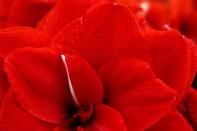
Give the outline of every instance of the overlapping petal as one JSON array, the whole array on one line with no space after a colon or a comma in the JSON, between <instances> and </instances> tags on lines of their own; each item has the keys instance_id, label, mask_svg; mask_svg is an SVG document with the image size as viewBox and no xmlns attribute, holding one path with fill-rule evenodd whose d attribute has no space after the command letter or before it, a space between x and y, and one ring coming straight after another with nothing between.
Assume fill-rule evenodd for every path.
<instances>
[{"instance_id":1,"label":"overlapping petal","mask_svg":"<svg viewBox=\"0 0 197 131\"><path fill-rule=\"evenodd\" d=\"M5 57L12 51L17 48L26 47L28 46L33 47L43 47L49 45L50 43L49 39L47 35L40 32L35 29L28 27L21 27L17 26L19 27L12 27L4 29L0 31L0 55L1 57Z\"/></svg>"},{"instance_id":2,"label":"overlapping petal","mask_svg":"<svg viewBox=\"0 0 197 131\"><path fill-rule=\"evenodd\" d=\"M6 60L5 65L6 71L8 75L11 85L14 90L17 99L23 108L34 116L45 121L56 123L60 123L62 119L68 115L67 113L71 106L76 106L72 98L71 93L68 86L67 78L67 74L59 53L57 53L47 48L37 49L27 48L17 50L10 54ZM102 86L99 80L94 71L90 68L86 62L81 59L77 57L71 56L67 56L67 61L71 79L73 86L74 91L80 104L101 103L103 97Z\"/></svg>"},{"instance_id":3,"label":"overlapping petal","mask_svg":"<svg viewBox=\"0 0 197 131\"><path fill-rule=\"evenodd\" d=\"M166 83L168 86L176 90L177 92L177 102L179 102L188 89L188 83L190 78L191 66L191 50L188 41L179 33L173 30L168 30L170 31L148 31L144 34L144 38L146 42L150 46L150 50L149 55L151 55L152 62L150 62L150 64L156 76Z\"/></svg>"},{"instance_id":4,"label":"overlapping petal","mask_svg":"<svg viewBox=\"0 0 197 131\"><path fill-rule=\"evenodd\" d=\"M14 131L18 130L23 131L33 131L37 130L44 131L48 131L52 130L54 125L44 122L34 117L23 109L18 103L15 98L15 96L12 90L10 90L7 94L1 108L0 123L0 129L4 131Z\"/></svg>"},{"instance_id":5,"label":"overlapping petal","mask_svg":"<svg viewBox=\"0 0 197 131\"><path fill-rule=\"evenodd\" d=\"M112 108L103 104L99 104L101 105L97 105L95 109L95 116L91 124L89 124L91 125L86 127L85 126L84 131L101 131L99 130L106 131L121 131L119 130L123 131L127 131L127 128L124 122L124 120L120 114L120 113L115 110Z\"/></svg>"},{"instance_id":6,"label":"overlapping petal","mask_svg":"<svg viewBox=\"0 0 197 131\"><path fill-rule=\"evenodd\" d=\"M128 129L137 131L139 130L143 130L152 124L153 124L163 116L168 113L171 108L172 103L174 102L176 93L162 82L155 77L149 65L146 63L136 60L130 59L125 60L121 60L116 62L113 62L103 67L100 72L101 76L104 86L106 98L106 103L107 103L119 111L123 116L127 124Z\"/></svg>"},{"instance_id":7,"label":"overlapping petal","mask_svg":"<svg viewBox=\"0 0 197 131\"><path fill-rule=\"evenodd\" d=\"M7 20L10 23L12 23L16 25L31 26L35 27L40 20L48 13L55 4L57 0L15 0L10 10Z\"/></svg>"},{"instance_id":8,"label":"overlapping petal","mask_svg":"<svg viewBox=\"0 0 197 131\"><path fill-rule=\"evenodd\" d=\"M79 19L73 22L67 26L61 31L56 36L52 43L53 46L62 48L67 47L73 50L88 61L94 68L99 68L102 64L107 62L111 60L123 57L127 57L132 54L134 54L133 57L147 57L142 53L144 49L139 41L141 40L139 25L138 25L134 16L129 9L121 5L106 2L106 3L99 4L95 6L91 9L83 16Z\"/></svg>"},{"instance_id":9,"label":"overlapping petal","mask_svg":"<svg viewBox=\"0 0 197 131\"><path fill-rule=\"evenodd\" d=\"M7 21L7 18L9 14L10 9L12 6L15 0L0 0L0 21Z\"/></svg>"},{"instance_id":10,"label":"overlapping petal","mask_svg":"<svg viewBox=\"0 0 197 131\"><path fill-rule=\"evenodd\" d=\"M108 106L103 104L100 104L95 106L95 111L94 115L89 124L82 126L80 126L76 127L76 130L79 131L112 131L127 131L127 128L122 117L119 112L118 112L112 108ZM55 131L59 131L72 130L71 128L67 127L58 127L53 130Z\"/></svg>"},{"instance_id":11,"label":"overlapping petal","mask_svg":"<svg viewBox=\"0 0 197 131\"><path fill-rule=\"evenodd\" d=\"M88 9L96 3L102 0L60 0L57 4L47 16L42 20L38 26L38 28L42 30L47 33L48 33L53 36L54 35L60 30L67 24L71 22L73 20L77 18L82 16Z\"/></svg>"},{"instance_id":12,"label":"overlapping petal","mask_svg":"<svg viewBox=\"0 0 197 131\"><path fill-rule=\"evenodd\" d=\"M193 130L191 126L181 114L177 111L171 111L169 114L164 117L153 126L150 128L144 131L159 131L157 130L164 131L178 131L176 130L183 131L193 131Z\"/></svg>"},{"instance_id":13,"label":"overlapping petal","mask_svg":"<svg viewBox=\"0 0 197 131\"><path fill-rule=\"evenodd\" d=\"M18 48L25 47L29 47L27 46L34 47L41 47L46 46L49 44L49 40L47 36L45 34L41 33L34 29L26 27L11 27L13 28L2 29L0 32L0 102L6 93L9 87L9 81L8 81L6 73L4 71L3 66L4 58L12 51Z\"/></svg>"}]
</instances>

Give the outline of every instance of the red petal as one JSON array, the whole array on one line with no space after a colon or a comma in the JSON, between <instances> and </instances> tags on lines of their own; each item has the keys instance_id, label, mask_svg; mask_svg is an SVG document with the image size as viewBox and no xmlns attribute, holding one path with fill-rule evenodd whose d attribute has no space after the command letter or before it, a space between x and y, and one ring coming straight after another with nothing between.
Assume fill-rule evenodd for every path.
<instances>
[{"instance_id":1,"label":"red petal","mask_svg":"<svg viewBox=\"0 0 197 131\"><path fill-rule=\"evenodd\" d=\"M6 73L0 69L0 108L1 106L1 102L6 94L9 88L9 84ZM0 67L1 69L1 65Z\"/></svg>"},{"instance_id":2,"label":"red petal","mask_svg":"<svg viewBox=\"0 0 197 131\"><path fill-rule=\"evenodd\" d=\"M47 49L42 49L25 48L14 51L7 58L5 62L5 67L10 81L15 93L16 93L16 97L20 104L24 108L33 115L43 120L56 123L61 121L64 116L63 111L64 113L64 101L66 96L64 91L66 87L66 76L64 73L64 69L63 65L59 56L53 52Z\"/></svg>"},{"instance_id":3,"label":"red petal","mask_svg":"<svg viewBox=\"0 0 197 131\"><path fill-rule=\"evenodd\" d=\"M127 59L129 60L124 60L116 62L111 63L106 66L100 71L102 80L103 80L104 86L106 90L106 102L119 111L123 116L126 121L129 130L136 130L134 131L142 130L146 128L158 120L170 110L171 106L174 101L175 96L175 92L168 87L159 80L155 78L149 65L143 62L137 60Z\"/></svg>"},{"instance_id":4,"label":"red petal","mask_svg":"<svg viewBox=\"0 0 197 131\"><path fill-rule=\"evenodd\" d=\"M144 49L141 46L138 42L140 40L139 31L139 27L133 15L128 8L123 6L110 3L105 3L103 4L99 4L88 11L84 16L67 26L61 31L57 35L53 42L53 46L67 47L77 52L81 56L85 58L93 67L98 68L102 64L112 59L120 57L126 56L130 53L142 55L138 52ZM132 51L128 50L128 46L132 46Z\"/></svg>"},{"instance_id":5,"label":"red petal","mask_svg":"<svg viewBox=\"0 0 197 131\"><path fill-rule=\"evenodd\" d=\"M146 43L150 45L150 53L152 56L152 62L150 63L157 77L161 79L163 81L169 86L177 91L178 98L177 99L177 103L178 103L188 88L188 86L191 68L191 60L190 62L191 55L188 43L182 36L182 35L177 32L173 30L169 31L161 31L163 32L155 31L149 32L145 34L145 37Z\"/></svg>"},{"instance_id":6,"label":"red petal","mask_svg":"<svg viewBox=\"0 0 197 131\"><path fill-rule=\"evenodd\" d=\"M15 28L10 28L4 29L0 31L0 102L2 98L3 98L7 91L9 87L9 83L8 82L7 77L3 69L3 65L4 59L10 52L17 48L26 47L26 46L39 47L45 46L49 44L48 36L47 38L44 34L40 33L34 29L25 27L13 27Z\"/></svg>"},{"instance_id":7,"label":"red petal","mask_svg":"<svg viewBox=\"0 0 197 131\"><path fill-rule=\"evenodd\" d=\"M105 87L104 86L105 94L106 96L108 101L115 100L113 99L119 96L117 95L120 95L130 88L135 87L139 85L155 79L155 76L150 67L147 63L137 60L133 59L123 59L123 60L112 62L104 66L100 69L100 75L103 83ZM122 84L124 84L124 86L119 86Z\"/></svg>"},{"instance_id":8,"label":"red petal","mask_svg":"<svg viewBox=\"0 0 197 131\"><path fill-rule=\"evenodd\" d=\"M152 2L150 8L147 13L146 16L148 23L152 26L157 29L162 29L165 24L169 23L169 18L168 14L169 16L168 12L167 14L168 8L166 8L166 5L160 2Z\"/></svg>"},{"instance_id":9,"label":"red petal","mask_svg":"<svg viewBox=\"0 0 197 131\"><path fill-rule=\"evenodd\" d=\"M37 24L42 18L54 5L56 1L57 0L16 0L13 5L10 11L8 19L8 22L17 24L18 25L34 26L38 25Z\"/></svg>"},{"instance_id":10,"label":"red petal","mask_svg":"<svg viewBox=\"0 0 197 131\"><path fill-rule=\"evenodd\" d=\"M67 116L68 110L70 104L74 104L67 82L66 70L59 54L45 48L42 49L24 48L15 51L11 54L10 54L6 60L5 65L11 85L16 93L16 97L20 104L29 112L33 115L43 120L50 122L57 123L61 122L62 118ZM93 70L81 59L77 57L73 56L67 56L71 80L74 88L74 91L80 103L80 104L99 103L102 101L103 97L102 87L98 78Z\"/></svg>"},{"instance_id":11,"label":"red petal","mask_svg":"<svg viewBox=\"0 0 197 131\"><path fill-rule=\"evenodd\" d=\"M188 85L188 86L192 86L191 85L194 79L197 72L197 47L195 43L193 42L191 41L193 40L189 40L186 38L184 39L187 41L190 48L191 58L191 64L190 79Z\"/></svg>"},{"instance_id":12,"label":"red petal","mask_svg":"<svg viewBox=\"0 0 197 131\"><path fill-rule=\"evenodd\" d=\"M169 113L154 125L145 131L193 131L192 127L191 127L180 113L176 111L173 111Z\"/></svg>"},{"instance_id":13,"label":"red petal","mask_svg":"<svg viewBox=\"0 0 197 131\"><path fill-rule=\"evenodd\" d=\"M6 21L9 13L10 9L12 6L15 0L0 0L0 21Z\"/></svg>"},{"instance_id":14,"label":"red petal","mask_svg":"<svg viewBox=\"0 0 197 131\"><path fill-rule=\"evenodd\" d=\"M51 131L53 126L52 124L46 123L36 118L27 112L19 105L15 99L13 92L10 90L5 98L3 103L2 105L0 119L0 129L4 131L17 131L15 130L22 131L38 131L36 130L45 131Z\"/></svg>"},{"instance_id":15,"label":"red petal","mask_svg":"<svg viewBox=\"0 0 197 131\"><path fill-rule=\"evenodd\" d=\"M123 119L119 112L118 112L112 108L103 104L100 104L95 106L95 110L94 115L90 121L85 125L82 125L75 128L77 129L73 129L70 127L58 127L53 130L54 131L76 130L79 131L126 131L127 129L126 127Z\"/></svg>"},{"instance_id":16,"label":"red petal","mask_svg":"<svg viewBox=\"0 0 197 131\"><path fill-rule=\"evenodd\" d=\"M80 104L87 104L91 103L94 104L101 103L103 99L103 90L101 82L95 71L89 66L87 62L79 57L73 56L68 56L67 60L69 73L70 73L70 76L74 90Z\"/></svg>"},{"instance_id":17,"label":"red petal","mask_svg":"<svg viewBox=\"0 0 197 131\"><path fill-rule=\"evenodd\" d=\"M58 31L73 20L83 15L91 6L100 1L100 0L64 0L60 0L51 12L42 20L38 26L38 28L39 28L45 32L51 34L51 35L55 35Z\"/></svg>"},{"instance_id":18,"label":"red petal","mask_svg":"<svg viewBox=\"0 0 197 131\"><path fill-rule=\"evenodd\" d=\"M25 47L29 46L34 47L41 47L49 45L49 39L45 34L41 33L36 30L32 28L24 27L13 27L11 28L7 28L0 31L0 55L1 57L5 57L12 51L17 48Z\"/></svg>"},{"instance_id":19,"label":"red petal","mask_svg":"<svg viewBox=\"0 0 197 131\"><path fill-rule=\"evenodd\" d=\"M190 117L192 123L195 129L197 129L197 94L196 90L193 89L192 88L188 94L185 104L186 106L187 111L188 109L188 114Z\"/></svg>"},{"instance_id":20,"label":"red petal","mask_svg":"<svg viewBox=\"0 0 197 131\"><path fill-rule=\"evenodd\" d=\"M185 23L182 24L184 24L182 28L183 28L182 33L184 34L196 42L197 42L197 23L196 25L197 21L197 11L195 12L188 18L187 19Z\"/></svg>"},{"instance_id":21,"label":"red petal","mask_svg":"<svg viewBox=\"0 0 197 131\"><path fill-rule=\"evenodd\" d=\"M123 119L119 112L118 112L112 108L108 106L101 104L99 105L97 105L95 109L95 115L91 123L86 127L84 127L84 131L102 131L100 130L105 131L126 131L127 129L126 127Z\"/></svg>"}]
</instances>

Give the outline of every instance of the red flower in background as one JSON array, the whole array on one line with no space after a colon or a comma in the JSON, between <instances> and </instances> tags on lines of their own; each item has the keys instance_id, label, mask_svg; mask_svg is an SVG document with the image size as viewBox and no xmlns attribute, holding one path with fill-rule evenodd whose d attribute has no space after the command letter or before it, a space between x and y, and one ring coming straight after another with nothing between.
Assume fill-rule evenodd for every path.
<instances>
[{"instance_id":1,"label":"red flower in background","mask_svg":"<svg viewBox=\"0 0 197 131\"><path fill-rule=\"evenodd\" d=\"M197 24L196 26L197 20L197 5L196 0L116 0L116 1L124 4L130 7L135 12L137 8L139 12L141 7L142 8L146 9L146 11L144 15L149 25L156 29L160 29L159 30L163 29L165 25L169 25L170 27L178 30L185 35L190 38L196 41L197 41Z\"/></svg>"},{"instance_id":2,"label":"red flower in background","mask_svg":"<svg viewBox=\"0 0 197 131\"><path fill-rule=\"evenodd\" d=\"M12 27L0 30L0 79L0 104L7 91L9 88L9 81L8 81L6 73L5 73L3 65L4 65L4 60L10 52L11 52L15 49L25 47L41 47L48 46L50 42L50 40L47 35L44 34L40 32L35 29L28 27L21 27L17 26L19 27Z\"/></svg>"},{"instance_id":3,"label":"red flower in background","mask_svg":"<svg viewBox=\"0 0 197 131\"><path fill-rule=\"evenodd\" d=\"M159 31L153 30L143 30L139 21L140 17L136 16L125 6L110 2L98 3L104 1L94 0L74 0L70 1L60 0L56 5L39 23L35 29L23 27L11 28L0 30L0 45L1 65L2 75L4 79L1 89L6 88L2 96L9 90L2 102L0 120L0 129L4 131L31 131L40 130L44 131L83 130L102 130L107 131L132 130L137 131L146 130L150 131L165 130L177 130L189 131L195 129L195 91L189 89L195 74L197 66L196 59L196 46L189 40L176 31L172 30ZM18 18L19 24L22 21L32 21L23 15L24 20ZM33 22L37 23L40 20L32 18ZM180 112L185 112L185 119L183 116ZM177 108L184 103L183 108Z\"/></svg>"}]
</instances>

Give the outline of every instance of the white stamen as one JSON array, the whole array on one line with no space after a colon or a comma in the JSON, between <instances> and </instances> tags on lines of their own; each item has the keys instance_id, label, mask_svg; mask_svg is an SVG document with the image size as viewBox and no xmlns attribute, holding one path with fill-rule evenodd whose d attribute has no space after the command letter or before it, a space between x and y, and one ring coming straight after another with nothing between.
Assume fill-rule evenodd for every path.
<instances>
[{"instance_id":1,"label":"white stamen","mask_svg":"<svg viewBox=\"0 0 197 131\"><path fill-rule=\"evenodd\" d=\"M69 87L69 89L71 93L73 99L75 103L79 108L80 106L80 105L77 98L72 84L69 72L68 65L66 61L66 59L65 55L61 54L61 58L63 63L64 63L64 66L66 70L67 76Z\"/></svg>"},{"instance_id":2,"label":"white stamen","mask_svg":"<svg viewBox=\"0 0 197 131\"><path fill-rule=\"evenodd\" d=\"M150 8L150 3L147 1L145 1L141 3L140 6L143 10L146 14Z\"/></svg>"}]
</instances>

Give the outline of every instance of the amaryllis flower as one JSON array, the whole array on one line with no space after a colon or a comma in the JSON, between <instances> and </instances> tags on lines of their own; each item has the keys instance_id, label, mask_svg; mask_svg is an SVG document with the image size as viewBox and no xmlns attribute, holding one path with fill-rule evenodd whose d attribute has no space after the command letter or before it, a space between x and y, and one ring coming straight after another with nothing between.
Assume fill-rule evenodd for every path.
<instances>
[{"instance_id":1,"label":"amaryllis flower","mask_svg":"<svg viewBox=\"0 0 197 131\"><path fill-rule=\"evenodd\" d=\"M44 131L81 130L105 130L103 131L112 130L112 131L129 130L140 131L149 128L173 111L185 95L196 71L195 54L195 46L180 34L174 30L164 31L156 31L150 30L146 31L142 31L135 17L127 7L118 4L109 2L95 5L84 14L67 25L56 35L52 42L51 48L22 48L11 52L6 58L4 65L11 87L2 104L0 120L0 128L4 131L15 131L16 129L22 131L31 131L40 130ZM50 29L51 34L55 34L61 27L56 28L56 24L46 24L46 30ZM62 26L66 22L59 19L57 23ZM176 121L185 122L182 117L178 117ZM52 23L53 19L49 19L48 23Z\"/></svg>"},{"instance_id":2,"label":"amaryllis flower","mask_svg":"<svg viewBox=\"0 0 197 131\"><path fill-rule=\"evenodd\" d=\"M15 25L32 26L36 26L39 21L46 15L55 4L58 1L56 0L0 0L0 22L3 23L8 26ZM1 29L1 25L0 27Z\"/></svg>"}]
</instances>

